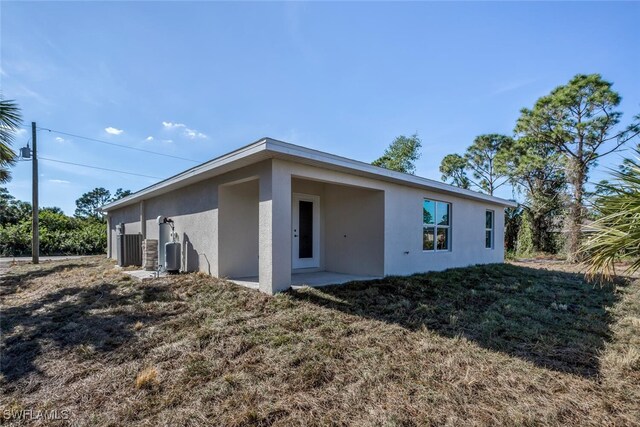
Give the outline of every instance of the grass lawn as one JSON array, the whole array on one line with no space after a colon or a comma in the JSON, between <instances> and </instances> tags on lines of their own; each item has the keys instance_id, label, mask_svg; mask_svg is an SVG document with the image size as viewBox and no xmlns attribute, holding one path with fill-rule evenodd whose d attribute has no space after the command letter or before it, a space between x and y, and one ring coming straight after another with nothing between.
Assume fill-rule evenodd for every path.
<instances>
[{"instance_id":1,"label":"grass lawn","mask_svg":"<svg viewBox=\"0 0 640 427\"><path fill-rule=\"evenodd\" d=\"M24 421L3 419L5 414L20 414L23 410L64 412L76 426L151 425L263 425L374 425L397 426L424 425L638 425L640 421L640 279L601 287L586 283L573 266L537 262L476 267L318 289L303 289L271 297L199 274L184 275L139 283L116 271L110 261L97 257L79 260L14 266L0 280L1 311L0 422L20 424ZM52 425L44 420L31 420L31 425Z\"/></svg>"}]
</instances>

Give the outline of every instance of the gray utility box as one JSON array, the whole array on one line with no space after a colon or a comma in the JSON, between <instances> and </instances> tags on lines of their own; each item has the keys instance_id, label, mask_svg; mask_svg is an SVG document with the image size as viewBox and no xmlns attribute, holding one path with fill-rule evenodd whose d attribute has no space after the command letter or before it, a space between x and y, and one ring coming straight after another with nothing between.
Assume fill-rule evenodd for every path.
<instances>
[{"instance_id":1,"label":"gray utility box","mask_svg":"<svg viewBox=\"0 0 640 427\"><path fill-rule=\"evenodd\" d=\"M165 244L165 270L171 273L175 273L179 272L181 265L181 253L180 249L181 245L177 242L169 242Z\"/></svg>"}]
</instances>

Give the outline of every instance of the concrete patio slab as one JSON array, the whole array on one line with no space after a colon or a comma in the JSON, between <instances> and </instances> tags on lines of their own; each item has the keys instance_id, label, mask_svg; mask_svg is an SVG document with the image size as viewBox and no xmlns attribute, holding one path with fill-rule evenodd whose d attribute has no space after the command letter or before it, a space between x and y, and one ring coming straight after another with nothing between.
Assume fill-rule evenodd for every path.
<instances>
[{"instance_id":1,"label":"concrete patio slab","mask_svg":"<svg viewBox=\"0 0 640 427\"><path fill-rule=\"evenodd\" d=\"M291 280L293 289L297 289L305 286L318 287L342 284L354 281L366 281L380 279L381 277L361 275L355 275L332 272L324 271L319 272L314 272L296 273L292 274ZM239 285L254 289L259 289L259 284L258 277L247 277L243 278L232 278L228 280Z\"/></svg>"},{"instance_id":2,"label":"concrete patio slab","mask_svg":"<svg viewBox=\"0 0 640 427\"><path fill-rule=\"evenodd\" d=\"M234 283L238 285L257 290L259 287L258 277L246 277L244 278L230 279L226 279L230 282Z\"/></svg>"},{"instance_id":3,"label":"concrete patio slab","mask_svg":"<svg viewBox=\"0 0 640 427\"><path fill-rule=\"evenodd\" d=\"M121 270L121 272L130 276L138 280L152 279L157 277L156 271L138 270ZM167 272L161 272L158 277L163 277L167 276Z\"/></svg>"}]
</instances>

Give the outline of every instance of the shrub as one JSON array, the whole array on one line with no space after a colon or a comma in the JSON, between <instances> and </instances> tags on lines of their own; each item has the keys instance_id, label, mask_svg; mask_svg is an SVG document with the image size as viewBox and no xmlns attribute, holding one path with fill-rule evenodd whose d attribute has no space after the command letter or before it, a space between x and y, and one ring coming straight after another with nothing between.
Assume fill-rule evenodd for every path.
<instances>
[{"instance_id":1,"label":"shrub","mask_svg":"<svg viewBox=\"0 0 640 427\"><path fill-rule=\"evenodd\" d=\"M532 256L535 251L533 239L533 235L531 215L525 210L524 210L521 217L521 223L518 232L517 244L516 249L516 253L518 257L527 257Z\"/></svg>"},{"instance_id":2,"label":"shrub","mask_svg":"<svg viewBox=\"0 0 640 427\"><path fill-rule=\"evenodd\" d=\"M102 221L94 219L81 219L69 217L61 213L46 211L41 211L40 216L40 254L45 255L88 255L105 253L107 244L106 225ZM23 218L16 224L6 224L0 227L0 256L28 256L31 252L31 219Z\"/></svg>"}]
</instances>

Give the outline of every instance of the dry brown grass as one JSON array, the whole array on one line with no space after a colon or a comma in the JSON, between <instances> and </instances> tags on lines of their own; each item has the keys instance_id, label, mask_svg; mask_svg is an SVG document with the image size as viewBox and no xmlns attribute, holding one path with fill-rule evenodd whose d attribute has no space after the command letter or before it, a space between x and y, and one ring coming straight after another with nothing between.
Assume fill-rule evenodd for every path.
<instances>
[{"instance_id":1,"label":"dry brown grass","mask_svg":"<svg viewBox=\"0 0 640 427\"><path fill-rule=\"evenodd\" d=\"M478 267L322 289L307 289L271 297L199 274L175 276L140 283L127 278L107 260L96 258L14 267L0 281L2 350L0 409L66 410L76 426L250 425L637 425L640 418L640 282L602 288L589 285L564 264L545 265L550 271L539 270L537 264ZM143 381L150 386L136 387L134 381L150 366L156 370ZM41 420L32 425L51 425Z\"/></svg>"},{"instance_id":2,"label":"dry brown grass","mask_svg":"<svg viewBox=\"0 0 640 427\"><path fill-rule=\"evenodd\" d=\"M140 372L136 377L135 386L136 389L152 389L159 385L158 374L158 370L154 367L147 367Z\"/></svg>"}]
</instances>

